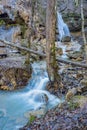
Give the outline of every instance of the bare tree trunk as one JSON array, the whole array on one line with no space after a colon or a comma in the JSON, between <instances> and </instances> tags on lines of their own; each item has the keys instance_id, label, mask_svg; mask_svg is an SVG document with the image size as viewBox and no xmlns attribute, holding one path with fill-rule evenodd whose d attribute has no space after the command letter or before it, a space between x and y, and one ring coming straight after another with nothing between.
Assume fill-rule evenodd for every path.
<instances>
[{"instance_id":1,"label":"bare tree trunk","mask_svg":"<svg viewBox=\"0 0 87 130\"><path fill-rule=\"evenodd\" d=\"M87 43L85 34L84 25L84 18L83 5L83 0L81 0L81 13L82 25L82 33L84 44L84 58L86 62L87 65ZM84 77L85 81L87 80L87 72L86 70Z\"/></svg>"},{"instance_id":2,"label":"bare tree trunk","mask_svg":"<svg viewBox=\"0 0 87 130\"><path fill-rule=\"evenodd\" d=\"M87 64L87 43L85 34L84 25L84 18L83 5L83 0L81 0L81 13L82 25L82 33L84 44L84 50L85 54L84 52L86 62Z\"/></svg>"},{"instance_id":3,"label":"bare tree trunk","mask_svg":"<svg viewBox=\"0 0 87 130\"><path fill-rule=\"evenodd\" d=\"M27 52L26 57L25 64L29 72L31 71L30 60L30 52ZM30 50L31 44L31 30L29 26L28 28L28 33L29 33L27 37L28 41L27 42L27 48L29 48Z\"/></svg>"},{"instance_id":4,"label":"bare tree trunk","mask_svg":"<svg viewBox=\"0 0 87 130\"><path fill-rule=\"evenodd\" d=\"M46 20L46 54L47 68L48 73L50 81L53 82L57 82L55 81L59 82L58 67L56 62L55 47L55 35L56 23L56 19L55 6L55 2L57 1L53 0L47 0L47 5Z\"/></svg>"},{"instance_id":5,"label":"bare tree trunk","mask_svg":"<svg viewBox=\"0 0 87 130\"><path fill-rule=\"evenodd\" d=\"M34 15L35 1L36 0L30 0L29 3L30 1L29 6L30 10L31 8L30 20L29 18L28 29L28 35L27 37L28 41L27 46L30 50L31 44L31 39L33 34L34 28L34 20L33 19ZM30 60L30 52L28 52L26 56L26 61L25 62L27 67L29 71L31 71Z\"/></svg>"}]
</instances>

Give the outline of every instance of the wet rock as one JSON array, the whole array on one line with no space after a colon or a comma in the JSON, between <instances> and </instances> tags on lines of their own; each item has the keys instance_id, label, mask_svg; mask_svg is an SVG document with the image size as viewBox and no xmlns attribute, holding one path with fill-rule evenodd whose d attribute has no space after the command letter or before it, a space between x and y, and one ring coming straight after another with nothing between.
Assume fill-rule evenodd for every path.
<instances>
[{"instance_id":1,"label":"wet rock","mask_svg":"<svg viewBox=\"0 0 87 130\"><path fill-rule=\"evenodd\" d=\"M66 36L62 38L62 42L70 42L71 41L71 37L70 36Z\"/></svg>"},{"instance_id":2,"label":"wet rock","mask_svg":"<svg viewBox=\"0 0 87 130\"><path fill-rule=\"evenodd\" d=\"M46 94L42 93L40 94L35 94L33 97L35 102L38 102L42 103L47 104L48 100L48 98Z\"/></svg>"},{"instance_id":3,"label":"wet rock","mask_svg":"<svg viewBox=\"0 0 87 130\"><path fill-rule=\"evenodd\" d=\"M0 118L4 117L6 115L6 111L2 109L0 109Z\"/></svg>"},{"instance_id":4,"label":"wet rock","mask_svg":"<svg viewBox=\"0 0 87 130\"><path fill-rule=\"evenodd\" d=\"M23 59L19 58L18 62L17 60L17 56L15 60L15 58L10 59L12 58L8 58L0 60L0 89L7 90L13 90L21 88L25 86L26 86L26 83L27 85L29 79L31 75L31 72L28 70L27 69L25 65L23 65Z\"/></svg>"},{"instance_id":5,"label":"wet rock","mask_svg":"<svg viewBox=\"0 0 87 130\"><path fill-rule=\"evenodd\" d=\"M39 108L37 110L33 110L25 113L24 116L26 117L30 117L32 115L36 117L40 117L46 114L47 110L47 108L45 104L43 105Z\"/></svg>"}]
</instances>

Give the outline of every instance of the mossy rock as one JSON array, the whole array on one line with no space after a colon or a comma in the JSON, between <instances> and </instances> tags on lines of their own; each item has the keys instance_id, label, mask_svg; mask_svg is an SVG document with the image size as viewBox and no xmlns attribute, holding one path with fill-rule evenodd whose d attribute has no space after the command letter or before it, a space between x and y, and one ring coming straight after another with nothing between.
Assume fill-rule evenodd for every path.
<instances>
[{"instance_id":1,"label":"mossy rock","mask_svg":"<svg viewBox=\"0 0 87 130\"><path fill-rule=\"evenodd\" d=\"M87 79L83 79L83 81L82 79L80 83L85 86L86 86L86 91L87 89Z\"/></svg>"},{"instance_id":2,"label":"mossy rock","mask_svg":"<svg viewBox=\"0 0 87 130\"><path fill-rule=\"evenodd\" d=\"M70 101L69 100L68 105L69 110L74 110L79 107L79 106L78 102L74 102Z\"/></svg>"},{"instance_id":3,"label":"mossy rock","mask_svg":"<svg viewBox=\"0 0 87 130\"><path fill-rule=\"evenodd\" d=\"M73 96L71 100L68 102L69 108L70 109L83 108L84 108L85 104L87 104L87 96L75 95L77 96Z\"/></svg>"}]
</instances>

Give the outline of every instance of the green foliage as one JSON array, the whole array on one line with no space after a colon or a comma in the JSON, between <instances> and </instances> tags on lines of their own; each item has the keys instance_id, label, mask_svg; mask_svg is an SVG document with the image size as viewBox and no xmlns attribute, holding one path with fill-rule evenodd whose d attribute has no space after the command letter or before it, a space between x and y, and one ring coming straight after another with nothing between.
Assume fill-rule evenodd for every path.
<instances>
[{"instance_id":1,"label":"green foliage","mask_svg":"<svg viewBox=\"0 0 87 130\"><path fill-rule=\"evenodd\" d=\"M34 115L30 115L29 120L30 121L28 121L26 126L28 126L34 121L36 117Z\"/></svg>"},{"instance_id":2,"label":"green foliage","mask_svg":"<svg viewBox=\"0 0 87 130\"><path fill-rule=\"evenodd\" d=\"M29 123L30 121L30 125L35 119L35 116L33 115L31 115L30 118Z\"/></svg>"}]
</instances>

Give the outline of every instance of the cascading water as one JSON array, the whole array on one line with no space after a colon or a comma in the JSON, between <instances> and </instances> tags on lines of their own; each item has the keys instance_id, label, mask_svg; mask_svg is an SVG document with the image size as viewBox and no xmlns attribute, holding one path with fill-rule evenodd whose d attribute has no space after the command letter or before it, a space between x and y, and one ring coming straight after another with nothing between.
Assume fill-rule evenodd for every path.
<instances>
[{"instance_id":1,"label":"cascading water","mask_svg":"<svg viewBox=\"0 0 87 130\"><path fill-rule=\"evenodd\" d=\"M56 47L61 48L63 52L64 53L60 56L65 59L66 58L67 60L68 56L67 58L67 52L66 51L67 45L64 43L62 42L70 41L71 39L71 37L69 29L67 25L64 21L62 17L61 12L60 14L57 10L57 26L59 34L58 36L59 38L58 37L59 41L56 43Z\"/></svg>"},{"instance_id":2,"label":"cascading water","mask_svg":"<svg viewBox=\"0 0 87 130\"><path fill-rule=\"evenodd\" d=\"M81 47L81 45L79 45L77 41L73 41L71 38L70 32L68 27L67 24L66 25L63 19L61 14L57 11L57 25L59 33L59 39L61 40L56 43L56 47L61 48L62 48L63 54L60 56L65 59L69 58L68 57L67 55L69 51L79 51ZM64 43L65 42L67 43Z\"/></svg>"},{"instance_id":3,"label":"cascading water","mask_svg":"<svg viewBox=\"0 0 87 130\"><path fill-rule=\"evenodd\" d=\"M57 11L57 25L59 32L59 37L60 41L70 41L71 39L70 32L68 27L66 23L64 23L63 19L61 14Z\"/></svg>"},{"instance_id":4,"label":"cascading water","mask_svg":"<svg viewBox=\"0 0 87 130\"><path fill-rule=\"evenodd\" d=\"M23 116L26 115L24 114L32 110L36 110L46 103L47 102L43 100L44 95L46 95L48 99L47 104L47 108L50 109L55 106L59 103L62 102L57 97L51 94L47 91L46 92L45 88L49 80L48 77L46 70L46 66L45 62L41 62L37 63L33 63L32 65L33 71L31 79L28 84L25 88L18 91L10 92L0 91L0 130L18 130L19 128L24 126L28 121L28 117Z\"/></svg>"}]
</instances>

